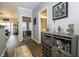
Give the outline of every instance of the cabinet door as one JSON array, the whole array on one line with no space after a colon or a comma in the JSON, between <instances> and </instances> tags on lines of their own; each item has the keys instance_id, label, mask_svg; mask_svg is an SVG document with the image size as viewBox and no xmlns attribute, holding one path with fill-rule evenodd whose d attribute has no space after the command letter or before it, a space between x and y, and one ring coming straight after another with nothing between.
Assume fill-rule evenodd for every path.
<instances>
[{"instance_id":1,"label":"cabinet door","mask_svg":"<svg viewBox=\"0 0 79 59\"><path fill-rule=\"evenodd\" d=\"M63 53L63 52L57 49L56 50L53 46L52 51L52 56L55 57L70 57L67 53Z\"/></svg>"}]
</instances>

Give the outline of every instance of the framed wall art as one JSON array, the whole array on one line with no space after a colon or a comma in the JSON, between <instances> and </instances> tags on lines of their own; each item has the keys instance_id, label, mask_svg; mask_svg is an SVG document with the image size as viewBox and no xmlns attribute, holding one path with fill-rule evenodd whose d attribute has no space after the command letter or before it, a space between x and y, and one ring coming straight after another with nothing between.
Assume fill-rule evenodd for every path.
<instances>
[{"instance_id":1,"label":"framed wall art","mask_svg":"<svg viewBox=\"0 0 79 59\"><path fill-rule=\"evenodd\" d=\"M36 17L34 17L33 20L33 25L36 25Z\"/></svg>"},{"instance_id":2,"label":"framed wall art","mask_svg":"<svg viewBox=\"0 0 79 59\"><path fill-rule=\"evenodd\" d=\"M54 6L53 7L53 20L58 20L59 19L68 17L68 2L61 2L59 3Z\"/></svg>"}]
</instances>

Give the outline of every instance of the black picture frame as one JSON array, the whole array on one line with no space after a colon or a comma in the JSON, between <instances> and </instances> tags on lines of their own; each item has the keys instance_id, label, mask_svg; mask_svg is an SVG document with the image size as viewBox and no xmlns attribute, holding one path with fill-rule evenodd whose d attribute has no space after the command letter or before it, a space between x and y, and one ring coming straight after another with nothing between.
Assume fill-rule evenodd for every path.
<instances>
[{"instance_id":1,"label":"black picture frame","mask_svg":"<svg viewBox=\"0 0 79 59\"><path fill-rule=\"evenodd\" d=\"M36 17L34 17L33 20L33 25L36 25Z\"/></svg>"},{"instance_id":2,"label":"black picture frame","mask_svg":"<svg viewBox=\"0 0 79 59\"><path fill-rule=\"evenodd\" d=\"M68 2L60 2L54 6L53 7L53 20L56 20L68 17Z\"/></svg>"}]
</instances>

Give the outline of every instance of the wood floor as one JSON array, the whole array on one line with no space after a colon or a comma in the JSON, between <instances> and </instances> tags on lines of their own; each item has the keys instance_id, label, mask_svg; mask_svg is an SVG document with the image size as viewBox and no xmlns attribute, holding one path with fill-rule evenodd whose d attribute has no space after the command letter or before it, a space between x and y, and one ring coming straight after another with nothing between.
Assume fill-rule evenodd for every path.
<instances>
[{"instance_id":1,"label":"wood floor","mask_svg":"<svg viewBox=\"0 0 79 59\"><path fill-rule=\"evenodd\" d=\"M11 35L8 41L7 42L7 50L5 54L5 57L41 57L42 55L42 49L41 44L38 44L33 40L29 38L28 37L28 40L26 36L22 42L19 42L19 40L17 36L18 35ZM21 53L16 53L19 51ZM18 49L20 50L17 50Z\"/></svg>"},{"instance_id":2,"label":"wood floor","mask_svg":"<svg viewBox=\"0 0 79 59\"><path fill-rule=\"evenodd\" d=\"M35 41L31 40L24 40L22 43L27 45L30 51L34 57L41 57L42 55L42 50L41 45L36 43Z\"/></svg>"}]
</instances>

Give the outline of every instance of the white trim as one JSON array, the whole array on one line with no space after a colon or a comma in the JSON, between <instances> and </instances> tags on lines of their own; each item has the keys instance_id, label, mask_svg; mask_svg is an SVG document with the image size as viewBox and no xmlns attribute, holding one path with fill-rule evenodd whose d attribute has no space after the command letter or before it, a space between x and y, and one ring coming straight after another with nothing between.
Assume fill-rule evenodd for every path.
<instances>
[{"instance_id":1,"label":"white trim","mask_svg":"<svg viewBox=\"0 0 79 59\"><path fill-rule=\"evenodd\" d=\"M32 22L33 17L31 15L31 39L33 39L33 20Z\"/></svg>"},{"instance_id":2,"label":"white trim","mask_svg":"<svg viewBox=\"0 0 79 59\"><path fill-rule=\"evenodd\" d=\"M28 8L18 7L20 10L24 10L27 11L32 12L32 10Z\"/></svg>"},{"instance_id":3,"label":"white trim","mask_svg":"<svg viewBox=\"0 0 79 59\"><path fill-rule=\"evenodd\" d=\"M2 51L1 57L3 57L6 51L6 46L3 52Z\"/></svg>"},{"instance_id":4,"label":"white trim","mask_svg":"<svg viewBox=\"0 0 79 59\"><path fill-rule=\"evenodd\" d=\"M35 39L33 39L36 43L41 44L40 42Z\"/></svg>"},{"instance_id":5,"label":"white trim","mask_svg":"<svg viewBox=\"0 0 79 59\"><path fill-rule=\"evenodd\" d=\"M41 19L40 13L45 10L47 10L47 18L48 16L48 8L47 7L49 6L45 6L42 10L39 11L39 41L41 44L41 22L40 17ZM48 21L48 18L47 19Z\"/></svg>"}]
</instances>

